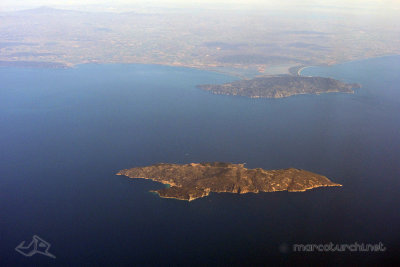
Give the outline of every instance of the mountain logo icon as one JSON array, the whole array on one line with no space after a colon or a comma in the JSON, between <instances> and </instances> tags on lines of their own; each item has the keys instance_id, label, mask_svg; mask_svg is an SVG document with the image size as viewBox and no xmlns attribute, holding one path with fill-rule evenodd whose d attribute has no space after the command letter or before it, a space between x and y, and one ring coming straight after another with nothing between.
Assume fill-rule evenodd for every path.
<instances>
[{"instance_id":1,"label":"mountain logo icon","mask_svg":"<svg viewBox=\"0 0 400 267\"><path fill-rule=\"evenodd\" d=\"M15 249L17 252L27 257L30 257L36 254L41 254L55 259L57 257L49 252L49 251L51 244L46 241L35 234L32 238L32 240L29 244L25 246L25 241L22 241Z\"/></svg>"}]
</instances>

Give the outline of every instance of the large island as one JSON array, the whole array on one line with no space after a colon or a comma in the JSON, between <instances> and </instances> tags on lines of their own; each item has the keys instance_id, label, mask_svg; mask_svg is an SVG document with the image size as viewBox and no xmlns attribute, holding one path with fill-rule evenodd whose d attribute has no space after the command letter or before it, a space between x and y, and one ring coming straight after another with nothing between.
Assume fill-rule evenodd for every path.
<instances>
[{"instance_id":1,"label":"large island","mask_svg":"<svg viewBox=\"0 0 400 267\"><path fill-rule=\"evenodd\" d=\"M158 190L154 191L164 198L172 198L189 201L209 195L210 192L224 192L244 194L251 192L255 193L264 192L286 191L293 192L305 191L313 188L331 186L342 186L331 181L327 177L307 171L293 168L276 170L265 170L260 168L252 169L245 168L243 164L238 164L215 162L210 163L170 164L162 163L144 167L136 167L119 171L116 175L124 175L131 178L138 178L149 179L171 186Z\"/></svg>"},{"instance_id":2,"label":"large island","mask_svg":"<svg viewBox=\"0 0 400 267\"><path fill-rule=\"evenodd\" d=\"M349 93L354 93L354 88L360 88L360 84L349 84L331 78L319 77L309 77L290 75L277 75L273 76L259 77L253 79L249 79L236 81L219 85L198 85L198 88L217 94L232 95L244 96L254 98L281 98L301 94L316 94L336 92Z\"/></svg>"}]
</instances>

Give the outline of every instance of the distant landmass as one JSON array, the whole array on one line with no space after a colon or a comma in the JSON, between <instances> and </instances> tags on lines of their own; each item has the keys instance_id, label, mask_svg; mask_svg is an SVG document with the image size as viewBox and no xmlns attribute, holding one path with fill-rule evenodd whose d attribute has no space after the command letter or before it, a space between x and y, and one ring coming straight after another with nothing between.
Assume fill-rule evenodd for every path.
<instances>
[{"instance_id":1,"label":"distant landmass","mask_svg":"<svg viewBox=\"0 0 400 267\"><path fill-rule=\"evenodd\" d=\"M284 56L267 56L260 54L236 54L238 55L233 55L225 56L217 58L217 61L222 63L243 64L274 64L295 63L299 63L306 64L310 62L296 58Z\"/></svg>"},{"instance_id":2,"label":"distant landmass","mask_svg":"<svg viewBox=\"0 0 400 267\"><path fill-rule=\"evenodd\" d=\"M203 70L216 70L223 73L243 77L252 78L257 75L286 74L288 68L299 65L316 66L323 66L386 55L400 54L400 39L397 23L376 23L365 32L358 27L348 27L349 20L345 19L339 21L333 16L325 16L323 20L313 16L282 16L274 11L251 14L228 8L216 13L200 8L194 12L190 9L177 9L173 12L167 7L156 8L156 12L140 8L125 12L117 12L93 10L67 10L44 7L34 9L0 12L1 23L0 32L0 61L6 62L1 66L13 66L46 68L61 67L40 63L45 62L62 63L69 67L89 63L109 64L114 63L155 64L184 67L191 67ZM347 11L336 9L339 15L345 17L350 16ZM319 31L310 30L310 26L318 25ZM362 22L374 20L373 16L367 17ZM398 19L387 14L388 21Z\"/></svg>"},{"instance_id":3,"label":"distant landmass","mask_svg":"<svg viewBox=\"0 0 400 267\"><path fill-rule=\"evenodd\" d=\"M335 92L350 93L354 93L354 88L359 88L362 86L354 83L352 84L345 83L331 78L319 77L308 77L289 75L278 75L274 76L259 77L252 79L247 79L219 85L198 85L197 87L204 90L209 91L215 94L233 95L244 96L254 98L281 98L301 94L318 94Z\"/></svg>"},{"instance_id":4,"label":"distant landmass","mask_svg":"<svg viewBox=\"0 0 400 267\"><path fill-rule=\"evenodd\" d=\"M154 191L164 198L172 198L189 201L209 195L210 192L225 192L242 194L251 193L283 191L296 192L305 191L313 188L331 186L342 186L331 181L327 177L307 171L293 168L277 170L265 170L260 168L252 169L245 168L243 164L239 164L215 162L210 163L170 164L162 163L144 167L138 167L119 171L116 175L124 175L131 178L139 178L148 179L170 185L170 187Z\"/></svg>"},{"instance_id":5,"label":"distant landmass","mask_svg":"<svg viewBox=\"0 0 400 267\"><path fill-rule=\"evenodd\" d=\"M31 61L0 61L0 66L5 67L18 67L37 68L68 68L68 66L66 64L54 62L49 62Z\"/></svg>"}]
</instances>

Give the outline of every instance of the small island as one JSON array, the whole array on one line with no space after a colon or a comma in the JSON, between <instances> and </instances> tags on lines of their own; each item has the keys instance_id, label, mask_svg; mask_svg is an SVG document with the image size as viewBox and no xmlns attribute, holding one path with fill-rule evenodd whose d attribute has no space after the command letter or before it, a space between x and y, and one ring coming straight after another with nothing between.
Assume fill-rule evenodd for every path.
<instances>
[{"instance_id":1,"label":"small island","mask_svg":"<svg viewBox=\"0 0 400 267\"><path fill-rule=\"evenodd\" d=\"M254 98L282 98L302 94L317 94L337 92L346 93L354 93L353 89L362 87L360 85L355 83L351 84L345 83L331 78L319 77L310 77L290 75L277 75L273 76L268 76L236 81L219 85L198 85L197 87L203 90L209 91L215 94L232 95L242 96Z\"/></svg>"},{"instance_id":2,"label":"small island","mask_svg":"<svg viewBox=\"0 0 400 267\"><path fill-rule=\"evenodd\" d=\"M195 199L207 196L211 192L223 192L243 194L247 193L272 192L279 191L300 192L319 187L336 186L343 186L329 180L327 177L307 171L293 168L276 170L265 170L260 168L252 169L245 168L243 164L239 164L216 162L209 163L171 164L162 163L144 167L136 167L119 171L116 175L124 175L131 178L135 178L150 179L170 186L159 190L151 191L157 193L160 197L191 201Z\"/></svg>"}]
</instances>

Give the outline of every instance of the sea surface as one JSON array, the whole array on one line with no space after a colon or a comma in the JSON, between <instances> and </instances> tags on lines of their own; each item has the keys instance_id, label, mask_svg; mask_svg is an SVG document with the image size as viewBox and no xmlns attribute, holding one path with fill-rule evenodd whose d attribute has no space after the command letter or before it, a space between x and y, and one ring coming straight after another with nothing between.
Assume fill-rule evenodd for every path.
<instances>
[{"instance_id":1,"label":"sea surface","mask_svg":"<svg viewBox=\"0 0 400 267\"><path fill-rule=\"evenodd\" d=\"M390 56L325 67L311 67L303 70L302 75L318 75L363 84L354 94L301 95L282 99L253 99L242 97L214 95L196 88L196 84L229 82L238 78L215 73L191 69L151 65L136 65L118 64L102 65L88 64L69 69L0 68L0 266L62 265L66 266L169 265L278 265L392 263L399 260L400 246L400 56ZM344 187L321 188L300 193L281 192L239 195L226 193L216 194L190 202L161 198L147 191L165 186L155 182L114 175L121 169L163 162L174 163L207 162L211 161L246 163L247 168L279 169L292 167L309 170L326 176ZM293 244L362 244L384 244L386 252L293 252ZM56 259L39 254L26 258L14 249L23 241L30 243L34 234L51 244L49 251Z\"/></svg>"}]
</instances>

